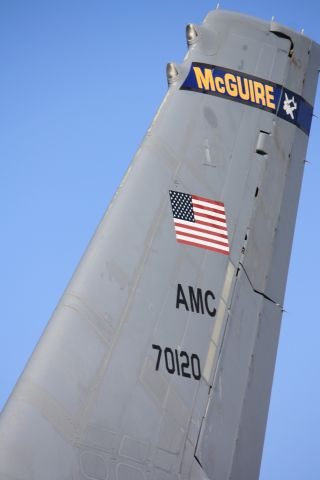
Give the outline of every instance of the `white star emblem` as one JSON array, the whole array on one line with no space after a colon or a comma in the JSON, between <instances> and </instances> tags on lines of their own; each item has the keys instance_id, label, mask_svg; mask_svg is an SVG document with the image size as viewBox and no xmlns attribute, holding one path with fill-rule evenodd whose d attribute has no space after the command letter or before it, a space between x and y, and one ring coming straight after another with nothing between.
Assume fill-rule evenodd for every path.
<instances>
[{"instance_id":1,"label":"white star emblem","mask_svg":"<svg viewBox=\"0 0 320 480\"><path fill-rule=\"evenodd\" d=\"M283 108L288 116L289 114L293 121L294 120L294 116L293 112L297 109L297 103L295 102L295 98L293 95L292 99L289 99L287 95L287 93L285 93L285 100L283 104Z\"/></svg>"}]
</instances>

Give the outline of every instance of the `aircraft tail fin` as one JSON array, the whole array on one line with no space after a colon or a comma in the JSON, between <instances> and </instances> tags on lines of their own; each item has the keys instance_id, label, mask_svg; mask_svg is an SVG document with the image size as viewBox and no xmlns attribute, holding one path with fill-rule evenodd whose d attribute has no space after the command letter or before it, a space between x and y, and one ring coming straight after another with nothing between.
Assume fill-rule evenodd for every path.
<instances>
[{"instance_id":1,"label":"aircraft tail fin","mask_svg":"<svg viewBox=\"0 0 320 480\"><path fill-rule=\"evenodd\" d=\"M188 28L189 51L183 64L168 68L169 91L126 175L1 416L0 423L0 477L6 480L142 480L204 480L208 478L254 480L258 475L275 360L291 246L320 62L319 46L307 38L281 26L238 14L217 10L208 15L203 25Z\"/></svg>"}]
</instances>

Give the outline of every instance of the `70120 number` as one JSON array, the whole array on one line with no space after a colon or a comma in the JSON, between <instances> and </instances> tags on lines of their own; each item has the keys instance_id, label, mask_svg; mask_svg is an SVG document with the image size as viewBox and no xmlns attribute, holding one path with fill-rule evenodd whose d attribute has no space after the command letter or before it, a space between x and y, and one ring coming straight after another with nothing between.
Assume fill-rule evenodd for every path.
<instances>
[{"instance_id":1,"label":"70120 number","mask_svg":"<svg viewBox=\"0 0 320 480\"><path fill-rule=\"evenodd\" d=\"M159 370L161 359L163 354L166 369L169 374L177 374L177 375L189 378L193 378L199 381L201 377L201 373L200 362L199 357L195 354L191 354L191 357L186 351L179 351L175 348L174 350L167 346L164 350L158 345L153 344L152 348L158 352L158 354L155 369L157 371Z\"/></svg>"}]
</instances>

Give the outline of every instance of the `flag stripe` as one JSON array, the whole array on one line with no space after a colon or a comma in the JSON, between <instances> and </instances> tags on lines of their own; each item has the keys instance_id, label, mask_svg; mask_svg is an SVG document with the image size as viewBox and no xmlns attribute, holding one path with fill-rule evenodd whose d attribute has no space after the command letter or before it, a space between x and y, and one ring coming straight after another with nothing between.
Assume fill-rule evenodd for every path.
<instances>
[{"instance_id":1,"label":"flag stripe","mask_svg":"<svg viewBox=\"0 0 320 480\"><path fill-rule=\"evenodd\" d=\"M207 202L200 201L193 198L192 197L192 201L193 205L200 207L201 206L205 208L213 209L218 211L221 212L225 212L225 208L219 205L214 204L210 204Z\"/></svg>"},{"instance_id":2,"label":"flag stripe","mask_svg":"<svg viewBox=\"0 0 320 480\"><path fill-rule=\"evenodd\" d=\"M227 239L228 237L225 231L226 230L221 230L218 228L213 227L199 224L200 223L190 222L175 219L174 222L176 226L185 227L186 227L190 230L200 231L204 233L209 233L217 235L223 238Z\"/></svg>"},{"instance_id":3,"label":"flag stripe","mask_svg":"<svg viewBox=\"0 0 320 480\"><path fill-rule=\"evenodd\" d=\"M194 238L204 238L209 240L213 240L217 241L217 243L224 245L229 245L228 240L222 238L215 235L208 234L208 232L202 233L204 232L198 231L193 231L187 228L179 227L176 226L175 229L176 231Z\"/></svg>"},{"instance_id":4,"label":"flag stripe","mask_svg":"<svg viewBox=\"0 0 320 480\"><path fill-rule=\"evenodd\" d=\"M210 226L209 227L218 229L222 232L225 232L227 235L227 230L226 226L212 225L214 224L206 222L199 220L196 223L195 221L196 225L206 226Z\"/></svg>"},{"instance_id":5,"label":"flag stripe","mask_svg":"<svg viewBox=\"0 0 320 480\"><path fill-rule=\"evenodd\" d=\"M223 207L216 205L205 204L205 202L195 201L197 200L192 200L193 207L194 206L200 208L202 208L219 213L221 213L225 214L225 210Z\"/></svg>"},{"instance_id":6,"label":"flag stripe","mask_svg":"<svg viewBox=\"0 0 320 480\"><path fill-rule=\"evenodd\" d=\"M211 205L215 205L223 208L221 209L224 210L224 204L221 202L216 201L202 197L196 195L192 195L192 199L195 200L208 204L209 206Z\"/></svg>"},{"instance_id":7,"label":"flag stripe","mask_svg":"<svg viewBox=\"0 0 320 480\"><path fill-rule=\"evenodd\" d=\"M225 224L225 216L219 215L215 215L210 212L198 211L195 209L193 209L194 215L199 214L197 215L204 218L204 219L208 218L214 220L222 222Z\"/></svg>"},{"instance_id":8,"label":"flag stripe","mask_svg":"<svg viewBox=\"0 0 320 480\"><path fill-rule=\"evenodd\" d=\"M229 246L222 242L218 241L214 241L210 239L204 239L200 236L186 233L180 234L182 233L176 233L177 238L184 239L206 245L216 246L222 249L230 251L229 250Z\"/></svg>"},{"instance_id":9,"label":"flag stripe","mask_svg":"<svg viewBox=\"0 0 320 480\"><path fill-rule=\"evenodd\" d=\"M180 243L189 245L204 249L213 251L227 255L229 254L229 250L227 251L225 251L219 248L220 247L215 247L198 243L187 240L182 240L177 238L177 241Z\"/></svg>"},{"instance_id":10,"label":"flag stripe","mask_svg":"<svg viewBox=\"0 0 320 480\"><path fill-rule=\"evenodd\" d=\"M195 220L198 221L204 221L210 224L217 225L222 227L226 227L226 223L215 219L211 218L207 215L201 216L203 215L194 215Z\"/></svg>"},{"instance_id":11,"label":"flag stripe","mask_svg":"<svg viewBox=\"0 0 320 480\"><path fill-rule=\"evenodd\" d=\"M226 219L226 216L219 211L218 211L214 209L208 209L202 206L194 206L193 209L194 212L197 212L201 214L205 214L218 218L222 219Z\"/></svg>"}]
</instances>

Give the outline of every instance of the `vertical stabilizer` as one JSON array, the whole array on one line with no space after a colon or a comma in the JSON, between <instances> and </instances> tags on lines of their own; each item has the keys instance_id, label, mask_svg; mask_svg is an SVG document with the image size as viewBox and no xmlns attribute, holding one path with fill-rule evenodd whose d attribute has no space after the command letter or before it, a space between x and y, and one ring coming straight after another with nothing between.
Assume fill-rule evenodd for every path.
<instances>
[{"instance_id":1,"label":"vertical stabilizer","mask_svg":"<svg viewBox=\"0 0 320 480\"><path fill-rule=\"evenodd\" d=\"M142 144L9 400L0 418L0 480L253 480L258 478L294 227L314 102L320 58L319 46L307 38L274 22L266 22L244 15L216 10L208 15L202 25L187 25L188 53L182 65L167 64L168 92Z\"/></svg>"}]
</instances>

